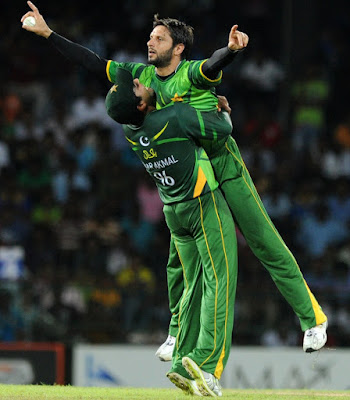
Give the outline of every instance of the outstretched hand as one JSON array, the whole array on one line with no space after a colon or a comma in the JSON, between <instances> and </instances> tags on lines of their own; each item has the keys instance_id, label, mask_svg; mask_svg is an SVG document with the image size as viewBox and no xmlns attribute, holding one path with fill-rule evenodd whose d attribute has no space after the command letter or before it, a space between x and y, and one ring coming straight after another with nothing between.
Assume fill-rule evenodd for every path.
<instances>
[{"instance_id":1,"label":"outstretched hand","mask_svg":"<svg viewBox=\"0 0 350 400\"><path fill-rule=\"evenodd\" d=\"M48 38L52 32L52 31L48 26L42 15L40 14L38 9L31 1L27 1L28 6L30 7L32 11L28 11L27 13L22 16L21 20L22 24L22 28L28 31L35 33L40 36L44 36L42 37ZM35 26L31 26L23 25L23 20L28 17L31 16L35 18L36 22Z\"/></svg>"},{"instance_id":2,"label":"outstretched hand","mask_svg":"<svg viewBox=\"0 0 350 400\"><path fill-rule=\"evenodd\" d=\"M234 25L231 29L229 36L228 46L230 50L234 51L235 50L240 50L246 47L249 41L249 39L248 35L243 32L236 30L238 29L238 25Z\"/></svg>"}]
</instances>

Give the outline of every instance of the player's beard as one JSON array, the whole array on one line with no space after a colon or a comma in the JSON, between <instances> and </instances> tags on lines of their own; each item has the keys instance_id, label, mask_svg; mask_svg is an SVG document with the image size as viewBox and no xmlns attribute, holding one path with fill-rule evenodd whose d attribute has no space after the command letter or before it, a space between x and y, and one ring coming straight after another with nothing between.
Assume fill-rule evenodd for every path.
<instances>
[{"instance_id":1,"label":"player's beard","mask_svg":"<svg viewBox=\"0 0 350 400\"><path fill-rule=\"evenodd\" d=\"M173 56L172 51L173 53L173 48L171 48L162 54L157 56L157 58L153 60L149 60L149 63L153 65L157 68L164 68L170 65Z\"/></svg>"}]
</instances>

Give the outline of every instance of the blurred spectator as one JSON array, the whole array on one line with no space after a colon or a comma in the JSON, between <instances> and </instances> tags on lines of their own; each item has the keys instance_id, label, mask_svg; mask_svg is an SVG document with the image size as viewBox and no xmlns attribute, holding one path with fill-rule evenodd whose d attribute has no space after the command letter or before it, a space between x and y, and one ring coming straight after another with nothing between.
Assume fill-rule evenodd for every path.
<instances>
[{"instance_id":1,"label":"blurred spectator","mask_svg":"<svg viewBox=\"0 0 350 400\"><path fill-rule=\"evenodd\" d=\"M0 104L0 106L2 113L2 119L5 124L5 125L10 124L12 124L17 118L22 108L22 101L20 97L15 93L11 92L7 92L9 93L5 94Z\"/></svg>"},{"instance_id":2,"label":"blurred spectator","mask_svg":"<svg viewBox=\"0 0 350 400\"><path fill-rule=\"evenodd\" d=\"M10 204L0 209L0 239L4 242L11 245L15 244L19 245L27 240L31 230L31 226L29 221L25 217L22 213L18 212L12 204Z\"/></svg>"},{"instance_id":3,"label":"blurred spectator","mask_svg":"<svg viewBox=\"0 0 350 400\"><path fill-rule=\"evenodd\" d=\"M60 207L53 199L51 191L45 191L42 195L37 203L33 207L31 215L31 218L34 224L42 225L47 226L53 226L57 224L61 220L62 216L62 211Z\"/></svg>"},{"instance_id":4,"label":"blurred spectator","mask_svg":"<svg viewBox=\"0 0 350 400\"><path fill-rule=\"evenodd\" d=\"M130 244L125 236L125 233L121 233L115 241L110 247L107 251L106 269L109 274L115 276L121 271L129 265L130 261L131 254L133 249L130 249Z\"/></svg>"},{"instance_id":5,"label":"blurred spectator","mask_svg":"<svg viewBox=\"0 0 350 400\"><path fill-rule=\"evenodd\" d=\"M270 347L283 346L294 346L298 345L298 334L293 327L285 323L280 323L272 326L263 333L261 340L261 345Z\"/></svg>"},{"instance_id":6,"label":"blurred spectator","mask_svg":"<svg viewBox=\"0 0 350 400\"><path fill-rule=\"evenodd\" d=\"M104 97L98 95L98 91L96 89L91 83L87 83L83 95L74 100L71 109L69 116L69 125L71 129L80 129L85 127L88 125L95 124L107 127L111 124L110 118L108 116L105 110L105 102Z\"/></svg>"},{"instance_id":7,"label":"blurred spectator","mask_svg":"<svg viewBox=\"0 0 350 400\"><path fill-rule=\"evenodd\" d=\"M246 99L247 106L252 98L258 103L262 103L269 107L272 112L276 112L279 96L279 89L285 77L283 69L279 62L271 58L267 53L267 51L259 41L250 45L252 46L247 51L246 57L241 66L241 77Z\"/></svg>"},{"instance_id":8,"label":"blurred spectator","mask_svg":"<svg viewBox=\"0 0 350 400\"><path fill-rule=\"evenodd\" d=\"M140 212L142 217L145 221L149 222L155 226L164 219L163 208L163 204L161 200L156 186L153 181L148 174L142 174L137 188L137 195L138 201L140 205Z\"/></svg>"},{"instance_id":9,"label":"blurred spectator","mask_svg":"<svg viewBox=\"0 0 350 400\"><path fill-rule=\"evenodd\" d=\"M264 103L254 103L251 107L251 114L247 116L246 123L242 132L245 137L245 143L250 143L257 144L265 148L271 148L276 146L281 141L282 135L282 129L278 121L273 116L271 109Z\"/></svg>"},{"instance_id":10,"label":"blurred spectator","mask_svg":"<svg viewBox=\"0 0 350 400\"><path fill-rule=\"evenodd\" d=\"M325 132L326 125L326 108L329 97L329 84L323 73L322 68L317 62L309 62L300 73L301 75L298 79L294 81L292 88L293 102L294 100L292 115L292 139L294 148L297 152L301 152L305 151L309 152L314 151L318 141Z\"/></svg>"},{"instance_id":11,"label":"blurred spectator","mask_svg":"<svg viewBox=\"0 0 350 400\"><path fill-rule=\"evenodd\" d=\"M350 149L343 148L339 144L331 140L326 142L322 142L320 149L319 163L320 165L322 175L327 179L334 180L345 177L348 178L350 177Z\"/></svg>"},{"instance_id":12,"label":"blurred spectator","mask_svg":"<svg viewBox=\"0 0 350 400\"><path fill-rule=\"evenodd\" d=\"M125 327L122 322L121 316L122 298L121 294L114 281L107 275L100 273L96 278L95 284L90 293L88 304L88 311L84 325L84 333L89 340L94 342L105 343L114 342L122 339Z\"/></svg>"},{"instance_id":13,"label":"blurred spectator","mask_svg":"<svg viewBox=\"0 0 350 400\"><path fill-rule=\"evenodd\" d=\"M332 258L329 257L329 251L325 251L320 255L315 257L308 260L308 267L304 274L306 280L309 286L317 290L327 290L334 285L332 271L334 267Z\"/></svg>"},{"instance_id":14,"label":"blurred spectator","mask_svg":"<svg viewBox=\"0 0 350 400\"><path fill-rule=\"evenodd\" d=\"M51 180L51 174L45 162L42 157L37 154L33 157L29 159L18 174L18 182L21 188L28 192L30 197L34 200L38 200L43 192L50 190Z\"/></svg>"},{"instance_id":15,"label":"blurred spectator","mask_svg":"<svg viewBox=\"0 0 350 400\"><path fill-rule=\"evenodd\" d=\"M65 280L65 281L60 294L60 298L62 306L66 307L67 313L69 314L68 319L68 325L70 328L74 325L75 327L79 326L79 325L87 311L87 304L83 288L81 282L77 282L74 278L69 278ZM77 276L79 277L79 275L74 275Z\"/></svg>"},{"instance_id":16,"label":"blurred spectator","mask_svg":"<svg viewBox=\"0 0 350 400\"><path fill-rule=\"evenodd\" d=\"M334 138L337 143L344 149L350 150L350 111L344 121L338 124L337 124L334 130Z\"/></svg>"},{"instance_id":17,"label":"blurred spectator","mask_svg":"<svg viewBox=\"0 0 350 400\"><path fill-rule=\"evenodd\" d=\"M70 131L70 127L68 114L65 106L64 99L55 99L58 103L54 102L53 106L53 110L49 117L45 120L43 124L43 128L45 132L52 132L56 144L63 147L67 145L67 139Z\"/></svg>"},{"instance_id":18,"label":"blurred spectator","mask_svg":"<svg viewBox=\"0 0 350 400\"><path fill-rule=\"evenodd\" d=\"M153 224L146 220L144 216L142 216L141 212L140 207L137 201L133 201L130 205L129 211L129 215L124 215L121 220L121 225L136 251L142 254L145 254L151 246L154 239L155 228L154 228Z\"/></svg>"},{"instance_id":19,"label":"blurred spectator","mask_svg":"<svg viewBox=\"0 0 350 400\"><path fill-rule=\"evenodd\" d=\"M11 161L10 156L10 150L8 145L5 141L1 140L0 141L0 172L2 168L7 167L9 166Z\"/></svg>"},{"instance_id":20,"label":"blurred spectator","mask_svg":"<svg viewBox=\"0 0 350 400\"><path fill-rule=\"evenodd\" d=\"M339 221L350 222L350 190L348 182L346 179L340 179L334 183L334 188L328 196L327 201L331 216Z\"/></svg>"},{"instance_id":21,"label":"blurred spectator","mask_svg":"<svg viewBox=\"0 0 350 400\"><path fill-rule=\"evenodd\" d=\"M26 262L25 255L25 249L19 244L9 243L1 237L0 242L0 280L10 280L17 281L23 279L27 274L25 262Z\"/></svg>"},{"instance_id":22,"label":"blurred spectator","mask_svg":"<svg viewBox=\"0 0 350 400\"><path fill-rule=\"evenodd\" d=\"M90 275L97 276L106 272L106 250L103 246L99 237L95 234L91 234L84 237L81 242L81 246L79 248L77 256L78 261L77 262L79 270L86 270Z\"/></svg>"},{"instance_id":23,"label":"blurred spectator","mask_svg":"<svg viewBox=\"0 0 350 400\"><path fill-rule=\"evenodd\" d=\"M268 213L272 220L276 221L282 221L288 218L292 207L290 198L287 193L281 190L277 183L272 183L270 180L270 186L268 190L261 196L264 205Z\"/></svg>"},{"instance_id":24,"label":"blurred spectator","mask_svg":"<svg viewBox=\"0 0 350 400\"><path fill-rule=\"evenodd\" d=\"M117 282L122 292L122 301L123 305L122 310L122 324L126 332L137 331L142 331L149 330L151 326L152 311L151 296L155 287L155 277L152 272L151 269L144 265L141 257L136 254L134 254L130 260L129 265L117 274Z\"/></svg>"},{"instance_id":25,"label":"blurred spectator","mask_svg":"<svg viewBox=\"0 0 350 400\"><path fill-rule=\"evenodd\" d=\"M78 267L78 253L80 248L83 235L82 225L83 227L83 220L81 210L78 204L73 201L69 201L63 208L63 214L61 219L55 226L57 245L57 262L60 268L64 268L69 271L70 276L75 273Z\"/></svg>"},{"instance_id":26,"label":"blurred spectator","mask_svg":"<svg viewBox=\"0 0 350 400\"><path fill-rule=\"evenodd\" d=\"M55 238L52 232L49 227L43 226L34 226L25 245L27 264L28 268L31 273L39 274L44 271L47 266L51 266L56 265L57 255L56 243Z\"/></svg>"},{"instance_id":27,"label":"blurred spectator","mask_svg":"<svg viewBox=\"0 0 350 400\"><path fill-rule=\"evenodd\" d=\"M312 257L321 256L327 249L331 245L341 244L346 238L349 233L348 229L344 221L338 220L331 216L327 204L323 202L319 202L314 211L308 216L300 221L300 228L298 237L299 243Z\"/></svg>"},{"instance_id":28,"label":"blurred spectator","mask_svg":"<svg viewBox=\"0 0 350 400\"><path fill-rule=\"evenodd\" d=\"M12 132L15 139L20 140L32 139L36 140L40 140L43 135L43 126L39 123L37 119L33 118L32 110L29 105L25 104L24 105L15 121L14 120Z\"/></svg>"},{"instance_id":29,"label":"blurred spectator","mask_svg":"<svg viewBox=\"0 0 350 400\"><path fill-rule=\"evenodd\" d=\"M86 220L83 226L84 236L96 236L103 247L108 248L116 243L121 231L121 227L113 215L109 210L106 204L101 204L97 206L95 214L90 218Z\"/></svg>"},{"instance_id":30,"label":"blurred spectator","mask_svg":"<svg viewBox=\"0 0 350 400\"><path fill-rule=\"evenodd\" d=\"M77 129L71 132L69 138L67 146L67 154L75 160L77 164L78 169L88 172L93 166L98 156L95 145L94 140L93 131L85 129Z\"/></svg>"},{"instance_id":31,"label":"blurred spectator","mask_svg":"<svg viewBox=\"0 0 350 400\"><path fill-rule=\"evenodd\" d=\"M52 189L55 200L59 203L66 203L72 196L73 192L79 192L86 193L90 191L92 186L91 180L88 174L82 169L78 168L76 159L73 158L64 153L60 157L57 165L52 177Z\"/></svg>"},{"instance_id":32,"label":"blurred spectator","mask_svg":"<svg viewBox=\"0 0 350 400\"><path fill-rule=\"evenodd\" d=\"M138 43L133 40L129 40L128 42L123 44L123 47L119 46L121 45L116 44L115 48L120 48L112 54L111 60L118 60L118 62L128 62L147 63L147 56L146 47L144 52L140 52L138 46L139 48Z\"/></svg>"},{"instance_id":33,"label":"blurred spectator","mask_svg":"<svg viewBox=\"0 0 350 400\"><path fill-rule=\"evenodd\" d=\"M10 292L4 290L0 290L0 341L5 342L11 342L18 341L22 340L24 331L24 316L17 307L15 307L12 296Z\"/></svg>"}]
</instances>

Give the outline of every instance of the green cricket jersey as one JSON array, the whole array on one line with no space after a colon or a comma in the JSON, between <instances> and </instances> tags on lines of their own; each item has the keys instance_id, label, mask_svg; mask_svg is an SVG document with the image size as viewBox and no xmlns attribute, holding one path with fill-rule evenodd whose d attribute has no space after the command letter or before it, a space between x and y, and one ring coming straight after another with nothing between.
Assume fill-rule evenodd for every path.
<instances>
[{"instance_id":1,"label":"green cricket jersey","mask_svg":"<svg viewBox=\"0 0 350 400\"><path fill-rule=\"evenodd\" d=\"M138 78L142 84L148 87L152 87L156 94L157 110L176 103L189 104L197 110L197 117L201 124L201 137L199 142L211 159L222 148L227 138L219 137L222 128L224 133L230 128L232 132L232 123L229 117L225 119L227 125L224 127L217 111L218 100L215 91L215 87L221 83L222 71L218 76L216 80L212 80L206 77L202 71L202 66L205 60L193 61L183 60L175 72L165 79L158 78L153 65L147 65L140 63L120 63L110 60L107 65L106 69L108 78L113 83L116 77L116 72L118 68L124 69L130 72L134 78ZM211 124L209 131L204 121L208 119L207 112L213 112Z\"/></svg>"},{"instance_id":2,"label":"green cricket jersey","mask_svg":"<svg viewBox=\"0 0 350 400\"><path fill-rule=\"evenodd\" d=\"M218 185L215 179L212 167L205 151L196 143L204 134L208 137L226 140L231 131L230 119L227 113L215 113L215 121L211 112L201 113L199 119L197 110L187 104L175 103L173 107L169 107L151 112L146 117L142 126L123 125L126 138L157 185L161 199L165 205L189 200L216 189ZM216 129L220 124L222 128L219 134ZM108 96L112 96L114 92L109 92L106 99L108 103Z\"/></svg>"},{"instance_id":3,"label":"green cricket jersey","mask_svg":"<svg viewBox=\"0 0 350 400\"><path fill-rule=\"evenodd\" d=\"M118 68L126 69L132 74L133 78L138 78L143 85L150 87L155 91L157 104L157 109L179 102L188 103L200 111L212 111L217 109L218 100L215 91L215 86L221 83L222 73L221 71L216 80L212 80L206 77L202 71L202 65L207 60L190 61L182 60L175 72L163 80L156 74L154 65L147 65L140 63L120 63L109 59L106 70L108 78L112 83L115 83L115 76Z\"/></svg>"}]
</instances>

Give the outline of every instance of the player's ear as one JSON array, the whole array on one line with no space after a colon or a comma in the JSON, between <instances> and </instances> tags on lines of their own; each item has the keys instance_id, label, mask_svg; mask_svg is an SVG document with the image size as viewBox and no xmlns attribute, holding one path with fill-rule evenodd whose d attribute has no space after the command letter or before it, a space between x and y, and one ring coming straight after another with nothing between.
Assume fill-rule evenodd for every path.
<instances>
[{"instance_id":1,"label":"player's ear","mask_svg":"<svg viewBox=\"0 0 350 400\"><path fill-rule=\"evenodd\" d=\"M148 106L147 104L144 100L140 100L140 103L137 105L137 109L142 112L144 113L144 111L145 113Z\"/></svg>"},{"instance_id":2,"label":"player's ear","mask_svg":"<svg viewBox=\"0 0 350 400\"><path fill-rule=\"evenodd\" d=\"M174 50L174 55L178 56L182 56L181 55L183 52L185 48L185 45L182 43L180 43L175 46L173 52Z\"/></svg>"}]
</instances>

